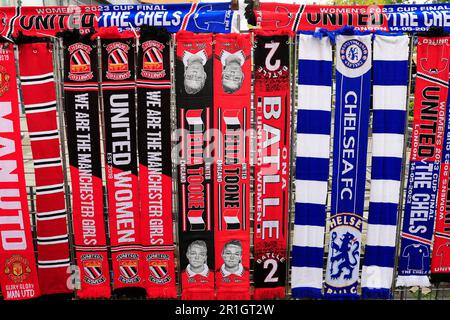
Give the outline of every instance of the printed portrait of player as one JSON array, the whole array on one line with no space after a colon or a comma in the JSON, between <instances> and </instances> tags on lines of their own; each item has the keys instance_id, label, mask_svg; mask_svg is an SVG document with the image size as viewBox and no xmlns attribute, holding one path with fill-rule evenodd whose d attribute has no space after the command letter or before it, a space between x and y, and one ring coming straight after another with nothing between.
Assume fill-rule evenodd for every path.
<instances>
[{"instance_id":1,"label":"printed portrait of player","mask_svg":"<svg viewBox=\"0 0 450 320\"><path fill-rule=\"evenodd\" d=\"M234 276L243 277L245 270L242 264L242 257L243 249L241 241L237 240L232 240L227 242L226 242L222 250L221 256L224 262L221 267L220 270L223 278Z\"/></svg>"},{"instance_id":2,"label":"printed portrait of player","mask_svg":"<svg viewBox=\"0 0 450 320\"><path fill-rule=\"evenodd\" d=\"M205 241L201 240L196 240L189 244L187 249L186 256L189 262L185 270L185 272L188 277L193 277L197 275L202 275L200 276L208 277L209 273L209 268L207 264L207 246Z\"/></svg>"},{"instance_id":3,"label":"printed portrait of player","mask_svg":"<svg viewBox=\"0 0 450 320\"><path fill-rule=\"evenodd\" d=\"M196 53L191 53L187 51L184 51L182 60L184 65L184 86L186 93L191 95L196 94L202 90L205 85L207 75L204 69L204 67L208 59L207 54L205 50L201 50Z\"/></svg>"},{"instance_id":4,"label":"printed portrait of player","mask_svg":"<svg viewBox=\"0 0 450 320\"><path fill-rule=\"evenodd\" d=\"M242 85L244 78L244 74L242 68L245 62L245 56L244 51L240 50L234 53L231 53L225 50L222 50L220 58L222 66L222 85L224 92L229 93L233 93L240 89Z\"/></svg>"}]
</instances>

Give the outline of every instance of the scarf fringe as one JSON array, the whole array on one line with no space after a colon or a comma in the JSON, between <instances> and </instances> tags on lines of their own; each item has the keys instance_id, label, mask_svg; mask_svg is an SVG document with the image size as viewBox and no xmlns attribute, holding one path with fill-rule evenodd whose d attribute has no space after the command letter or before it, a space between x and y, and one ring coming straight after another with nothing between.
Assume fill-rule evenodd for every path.
<instances>
[{"instance_id":1,"label":"scarf fringe","mask_svg":"<svg viewBox=\"0 0 450 320\"><path fill-rule=\"evenodd\" d=\"M91 287L77 291L76 296L81 299L91 299L106 298L110 298L111 296L111 291L110 287L103 286L101 287Z\"/></svg>"},{"instance_id":2,"label":"scarf fringe","mask_svg":"<svg viewBox=\"0 0 450 320\"><path fill-rule=\"evenodd\" d=\"M324 297L327 300L360 300L360 296L356 294L338 294L340 295L332 294L325 294Z\"/></svg>"},{"instance_id":3,"label":"scarf fringe","mask_svg":"<svg viewBox=\"0 0 450 320\"><path fill-rule=\"evenodd\" d=\"M249 290L241 289L243 290L238 290L232 291L234 290L223 291L217 292L217 300L250 300L250 295Z\"/></svg>"},{"instance_id":4,"label":"scarf fringe","mask_svg":"<svg viewBox=\"0 0 450 320\"><path fill-rule=\"evenodd\" d=\"M275 288L256 288L254 291L254 299L257 300L266 300L280 298L280 299L285 297L285 288L283 287L277 287Z\"/></svg>"},{"instance_id":5,"label":"scarf fringe","mask_svg":"<svg viewBox=\"0 0 450 320\"><path fill-rule=\"evenodd\" d=\"M197 290L183 290L182 295L182 300L215 300L215 295L214 291L210 290L201 290L203 291Z\"/></svg>"},{"instance_id":6,"label":"scarf fringe","mask_svg":"<svg viewBox=\"0 0 450 320\"><path fill-rule=\"evenodd\" d=\"M292 294L293 298L304 299L322 299L323 297L323 293L322 295L321 289L311 288L293 288L292 290Z\"/></svg>"},{"instance_id":7,"label":"scarf fringe","mask_svg":"<svg viewBox=\"0 0 450 320\"><path fill-rule=\"evenodd\" d=\"M390 290L391 289L385 289L378 288L380 289L368 288L364 288L363 286L362 291L362 298L365 299L383 299L387 300L388 299L393 299L393 296Z\"/></svg>"},{"instance_id":8,"label":"scarf fringe","mask_svg":"<svg viewBox=\"0 0 450 320\"><path fill-rule=\"evenodd\" d=\"M402 275L397 277L396 287L411 287L415 286L424 287L430 287L431 285L428 276L424 275L418 276L419 275L406 276Z\"/></svg>"},{"instance_id":9,"label":"scarf fringe","mask_svg":"<svg viewBox=\"0 0 450 320\"><path fill-rule=\"evenodd\" d=\"M147 297L150 299L176 299L177 297L177 289L173 286L169 286L171 287L167 287L158 289L153 288L145 290L147 291Z\"/></svg>"}]
</instances>

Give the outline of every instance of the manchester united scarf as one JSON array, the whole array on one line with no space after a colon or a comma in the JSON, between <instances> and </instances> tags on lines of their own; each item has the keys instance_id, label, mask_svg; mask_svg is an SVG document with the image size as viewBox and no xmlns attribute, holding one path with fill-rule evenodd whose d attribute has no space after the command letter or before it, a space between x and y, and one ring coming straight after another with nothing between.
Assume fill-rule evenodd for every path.
<instances>
[{"instance_id":1,"label":"manchester united scarf","mask_svg":"<svg viewBox=\"0 0 450 320\"><path fill-rule=\"evenodd\" d=\"M172 193L171 122L170 105L171 107L170 33L159 31L145 31L141 28L137 66L138 132L139 167L139 177L142 243L143 247L142 257L144 266L142 271L148 298L177 298L174 257L172 211Z\"/></svg>"},{"instance_id":2,"label":"manchester united scarf","mask_svg":"<svg viewBox=\"0 0 450 320\"><path fill-rule=\"evenodd\" d=\"M212 34L195 34L188 32L183 32L176 35L177 42L176 57L176 90L177 122L179 137L177 152L178 182L179 226L180 262L181 269L182 299L214 299L214 272L215 268L214 253L214 198L213 194L214 168L214 159L212 155L213 140L213 90Z\"/></svg>"},{"instance_id":3,"label":"manchester united scarf","mask_svg":"<svg viewBox=\"0 0 450 320\"><path fill-rule=\"evenodd\" d=\"M407 191L401 237L397 286L430 286L429 278L431 249L436 209L436 200L438 192L438 182L446 114L446 105L448 93L449 66L448 64L450 37L439 37L433 38L419 37L417 49L417 72L415 98L413 130Z\"/></svg>"},{"instance_id":4,"label":"manchester united scarf","mask_svg":"<svg viewBox=\"0 0 450 320\"><path fill-rule=\"evenodd\" d=\"M106 173L106 180L108 196L108 209L112 262L114 279L113 284L115 289L130 287L143 287L142 274L140 231L140 221L138 195L137 157L135 99L135 41L131 33L126 32L120 33L113 29L101 29L99 35L101 39L102 65L101 84L104 112L104 121Z\"/></svg>"},{"instance_id":5,"label":"manchester united scarf","mask_svg":"<svg viewBox=\"0 0 450 320\"><path fill-rule=\"evenodd\" d=\"M321 34L300 34L298 40L298 98L297 121L296 196L294 234L292 253L292 295L296 298L318 298L322 297L324 238L326 215L326 206L328 187L330 147L331 115L332 55L331 43L329 37Z\"/></svg>"},{"instance_id":6,"label":"manchester united scarf","mask_svg":"<svg viewBox=\"0 0 450 320\"><path fill-rule=\"evenodd\" d=\"M290 65L290 33L266 32L257 32L255 49L254 53L255 67L254 101L256 109L256 160L254 172L255 176L254 215L254 299L262 299L283 298L285 294L286 276L289 195L290 141Z\"/></svg>"},{"instance_id":7,"label":"manchester united scarf","mask_svg":"<svg viewBox=\"0 0 450 320\"><path fill-rule=\"evenodd\" d=\"M450 131L450 102L447 96L446 124L445 126L444 141L442 151L442 159L440 172L439 187L436 214L436 224L434 234L434 239L431 266L431 282L450 282L450 181L449 177L450 171L450 139L449 135Z\"/></svg>"},{"instance_id":8,"label":"manchester united scarf","mask_svg":"<svg viewBox=\"0 0 450 320\"><path fill-rule=\"evenodd\" d=\"M25 183L24 164L20 130L19 107L17 92L16 68L13 44L2 43L0 51L0 170L0 281L4 300L18 300L34 298L40 296L40 291L32 238ZM45 137L46 132L42 133Z\"/></svg>"},{"instance_id":9,"label":"manchester united scarf","mask_svg":"<svg viewBox=\"0 0 450 320\"><path fill-rule=\"evenodd\" d=\"M402 168L406 105L408 74L408 56L409 52L408 39L407 35L385 35L377 34L374 39L373 60L373 120L372 143L372 162L369 213L364 263L362 274L362 297L367 298L378 298L387 299L391 297L390 289L392 284L394 269L397 226L397 213L400 191L400 184Z\"/></svg>"},{"instance_id":10,"label":"manchester united scarf","mask_svg":"<svg viewBox=\"0 0 450 320\"><path fill-rule=\"evenodd\" d=\"M371 84L372 50L371 35L350 34L354 32L349 29L349 34L337 34L336 39L336 102L333 150L333 174L331 203L330 236L328 259L326 268L325 291L325 297L329 299L347 299L358 298L357 289L359 274L359 257L361 250L362 217L363 213L365 182Z\"/></svg>"},{"instance_id":11,"label":"manchester united scarf","mask_svg":"<svg viewBox=\"0 0 450 320\"><path fill-rule=\"evenodd\" d=\"M42 294L63 293L71 292L66 283L68 276L67 268L70 264L65 197L63 186L64 180L56 114L56 104L55 87L53 73L52 50L50 43L42 39L37 43L22 43L19 47L19 57L20 75L24 105L33 158L36 187L36 212L37 242L39 281ZM58 187L49 192L48 187ZM39 41L36 37L28 41Z\"/></svg>"},{"instance_id":12,"label":"manchester united scarf","mask_svg":"<svg viewBox=\"0 0 450 320\"><path fill-rule=\"evenodd\" d=\"M249 277L250 251L250 227L249 223L250 205L250 191L249 136L247 131L250 126L250 119L251 41L250 35L229 34L215 36L214 59L214 110L214 128L218 128L215 143L216 178L214 187L215 217L215 255L217 299L226 300L236 299L241 300L250 298L250 281Z\"/></svg>"},{"instance_id":13,"label":"manchester united scarf","mask_svg":"<svg viewBox=\"0 0 450 320\"><path fill-rule=\"evenodd\" d=\"M110 294L110 282L103 212L103 196L100 151L100 136L98 98L98 86L97 67L98 53L96 44L87 37L81 37L75 33L66 33L64 39L64 102L69 154L70 171L72 187L72 215L77 264L80 269L81 287L76 294L82 298L108 298ZM56 212L48 215L53 216L61 213Z\"/></svg>"}]
</instances>

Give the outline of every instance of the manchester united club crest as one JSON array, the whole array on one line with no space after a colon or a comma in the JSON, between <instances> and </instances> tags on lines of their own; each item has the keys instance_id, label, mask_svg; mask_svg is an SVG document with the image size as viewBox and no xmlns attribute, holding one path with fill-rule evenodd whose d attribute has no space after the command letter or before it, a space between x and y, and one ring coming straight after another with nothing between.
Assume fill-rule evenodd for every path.
<instances>
[{"instance_id":1,"label":"manchester united club crest","mask_svg":"<svg viewBox=\"0 0 450 320\"><path fill-rule=\"evenodd\" d=\"M149 278L148 280L156 284L164 284L170 282L171 278L168 272L168 267L169 255L165 254L149 254L146 259L148 263L149 273Z\"/></svg>"},{"instance_id":2,"label":"manchester united club crest","mask_svg":"<svg viewBox=\"0 0 450 320\"><path fill-rule=\"evenodd\" d=\"M106 77L111 80L125 80L131 77L131 73L129 69L128 52L130 48L127 44L119 42L114 42L106 46L106 50L108 54L107 67Z\"/></svg>"},{"instance_id":3,"label":"manchester united club crest","mask_svg":"<svg viewBox=\"0 0 450 320\"><path fill-rule=\"evenodd\" d=\"M31 272L31 268L30 268L28 260L24 257L20 255L14 255L5 261L5 266L4 271L5 275L9 277L9 279L15 283L21 283L25 281L29 276Z\"/></svg>"},{"instance_id":4,"label":"manchester united club crest","mask_svg":"<svg viewBox=\"0 0 450 320\"><path fill-rule=\"evenodd\" d=\"M9 89L9 84L10 76L5 67L0 65L0 96L4 95Z\"/></svg>"},{"instance_id":5,"label":"manchester united club crest","mask_svg":"<svg viewBox=\"0 0 450 320\"><path fill-rule=\"evenodd\" d=\"M164 69L164 65L163 56L162 52L165 47L162 43L153 40L149 40L142 44L143 55L142 68L141 73L142 77L150 79L159 79L165 77L166 73Z\"/></svg>"},{"instance_id":6,"label":"manchester united club crest","mask_svg":"<svg viewBox=\"0 0 450 320\"><path fill-rule=\"evenodd\" d=\"M120 254L116 258L119 263L119 270L120 272L119 281L123 282L128 284L140 282L140 278L138 274L138 268L139 258L138 254L130 253L126 253Z\"/></svg>"},{"instance_id":7,"label":"manchester united club crest","mask_svg":"<svg viewBox=\"0 0 450 320\"><path fill-rule=\"evenodd\" d=\"M86 255L81 255L80 259L82 263L84 274L84 281L92 285L97 285L105 282L106 279L103 272L103 256L96 254L84 254Z\"/></svg>"},{"instance_id":8,"label":"manchester united club crest","mask_svg":"<svg viewBox=\"0 0 450 320\"><path fill-rule=\"evenodd\" d=\"M69 73L68 78L73 81L77 81L81 82L83 81L87 81L93 78L93 73L91 67L90 53L92 49L91 47L85 44L81 43L76 43L69 46L68 50L70 54L70 58Z\"/></svg>"}]
</instances>

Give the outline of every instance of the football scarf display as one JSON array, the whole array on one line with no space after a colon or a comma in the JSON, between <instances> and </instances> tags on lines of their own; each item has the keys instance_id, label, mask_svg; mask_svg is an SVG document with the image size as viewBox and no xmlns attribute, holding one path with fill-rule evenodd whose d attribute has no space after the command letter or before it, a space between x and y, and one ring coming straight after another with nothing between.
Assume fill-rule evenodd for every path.
<instances>
[{"instance_id":1,"label":"football scarf display","mask_svg":"<svg viewBox=\"0 0 450 320\"><path fill-rule=\"evenodd\" d=\"M300 34L298 38L298 99L297 122L296 193L294 235L292 253L292 295L296 298L318 298L322 296L324 240L329 169L331 118L332 52L331 42L328 36L317 37L312 34Z\"/></svg>"},{"instance_id":2,"label":"football scarf display","mask_svg":"<svg viewBox=\"0 0 450 320\"><path fill-rule=\"evenodd\" d=\"M144 282L148 298L177 298L174 258L172 211L172 170L171 147L171 116L170 109L171 103L170 34L161 31L145 32L141 29L137 67L138 133L139 167L139 179L141 214L141 240L143 248L142 258L144 266L142 274L146 282Z\"/></svg>"},{"instance_id":3,"label":"football scarf display","mask_svg":"<svg viewBox=\"0 0 450 320\"><path fill-rule=\"evenodd\" d=\"M215 203L215 254L217 299L224 300L241 300L250 298L250 280L249 276L250 260L250 171L249 154L250 144L248 131L250 127L251 79L251 40L250 35L232 34L228 35L215 35L214 57L214 126L218 133L215 142L216 178L214 187Z\"/></svg>"},{"instance_id":4,"label":"football scarf display","mask_svg":"<svg viewBox=\"0 0 450 320\"><path fill-rule=\"evenodd\" d=\"M15 58L14 57L14 48L12 44L0 43L3 47L0 51L0 173L0 231L0 276L1 290L5 300L18 300L34 298L40 296L40 291L33 244L25 183L24 164L20 129L19 108Z\"/></svg>"},{"instance_id":5,"label":"football scarf display","mask_svg":"<svg viewBox=\"0 0 450 320\"><path fill-rule=\"evenodd\" d=\"M100 137L98 95L98 84L97 69L98 53L96 44L87 37L81 37L75 33L67 33L64 38L64 99L71 180L72 184L72 215L77 264L80 269L81 289L76 292L80 298L110 298L110 281L105 231L102 180L100 151Z\"/></svg>"},{"instance_id":6,"label":"football scarf display","mask_svg":"<svg viewBox=\"0 0 450 320\"><path fill-rule=\"evenodd\" d=\"M438 187L438 180L439 174L446 114L446 107L448 92L449 67L448 62L450 37L439 37L433 38L419 37L417 48L417 71L412 142L406 200L405 204L399 258L397 286L430 286L429 278L431 250Z\"/></svg>"},{"instance_id":7,"label":"football scarf display","mask_svg":"<svg viewBox=\"0 0 450 320\"><path fill-rule=\"evenodd\" d=\"M214 241L214 161L212 153L213 141L213 89L212 34L195 34L188 32L183 32L176 35L177 42L175 71L176 75L176 89L177 123L179 134L177 161L178 169L178 184L180 265L181 269L182 299L214 299L214 272L215 268Z\"/></svg>"},{"instance_id":8,"label":"football scarf display","mask_svg":"<svg viewBox=\"0 0 450 320\"><path fill-rule=\"evenodd\" d=\"M374 39L373 58L373 111L372 162L369 213L367 237L366 242L364 264L362 271L362 298L379 298L386 299L390 298L394 269L397 226L397 212L399 200L402 167L407 94L409 41L407 35L385 35L377 34Z\"/></svg>"},{"instance_id":9,"label":"football scarf display","mask_svg":"<svg viewBox=\"0 0 450 320\"><path fill-rule=\"evenodd\" d=\"M449 135L450 131L450 102L447 97L446 122L442 152L442 159L440 173L439 186L436 216L436 224L434 234L434 239L431 264L431 282L450 282L450 184L449 176L450 172L450 139Z\"/></svg>"},{"instance_id":10,"label":"football scarf display","mask_svg":"<svg viewBox=\"0 0 450 320\"><path fill-rule=\"evenodd\" d=\"M254 171L255 176L254 215L254 299L261 299L284 298L285 294L286 276L289 198L290 138L291 117L290 110L290 33L264 32L256 32L256 41L254 54L255 66L254 100L256 111L256 161Z\"/></svg>"},{"instance_id":11,"label":"football scarf display","mask_svg":"<svg viewBox=\"0 0 450 320\"><path fill-rule=\"evenodd\" d=\"M325 297L329 299L347 299L358 298L357 289L359 274L359 257L361 250L361 235L363 224L362 216L363 212L365 183L371 84L372 51L371 34L363 35L351 35L337 34L336 39L336 102L333 150L333 178L332 185L329 252L326 270L325 289Z\"/></svg>"},{"instance_id":12,"label":"football scarf display","mask_svg":"<svg viewBox=\"0 0 450 320\"><path fill-rule=\"evenodd\" d=\"M68 238L66 205L65 201L64 180L56 113L56 93L53 73L52 50L50 43L41 39L39 43L23 43L19 45L19 60L21 84L28 130L30 137L31 147L33 158L36 187L36 212L37 242L39 281L42 294L63 293L71 292L67 285L68 274L67 269L70 264L70 256ZM32 38L35 42L38 38Z\"/></svg>"},{"instance_id":13,"label":"football scarf display","mask_svg":"<svg viewBox=\"0 0 450 320\"><path fill-rule=\"evenodd\" d=\"M140 231L140 222L138 194L136 123L135 88L135 42L131 32L117 33L112 29L102 29L99 34L101 38L102 64L101 84L104 110L106 174L106 181L108 196L108 212L112 262L114 278L113 283L114 289L129 287L143 287L142 274Z\"/></svg>"}]
</instances>

